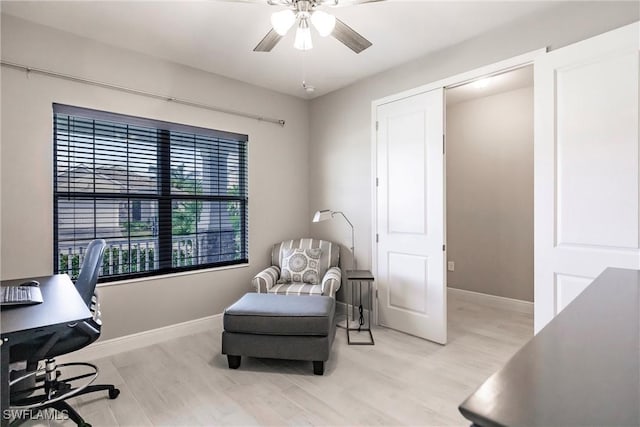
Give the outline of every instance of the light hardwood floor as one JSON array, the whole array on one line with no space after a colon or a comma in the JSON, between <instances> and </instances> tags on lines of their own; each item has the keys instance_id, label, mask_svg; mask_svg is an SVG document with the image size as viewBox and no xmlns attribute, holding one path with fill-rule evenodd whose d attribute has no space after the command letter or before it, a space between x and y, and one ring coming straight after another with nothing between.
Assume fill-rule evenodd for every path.
<instances>
[{"instance_id":1,"label":"light hardwood floor","mask_svg":"<svg viewBox=\"0 0 640 427\"><path fill-rule=\"evenodd\" d=\"M83 396L70 402L94 427L109 426L290 425L314 425L351 426L362 425L469 426L456 407L483 381L500 367L533 335L532 315L463 301L449 294L449 344L442 346L384 328L374 328L376 346L348 346L344 329L338 329L330 360L326 364L324 376L313 376L310 362L285 361L243 358L240 370L228 370L226 359L220 352L221 323L212 331L172 340L145 348L95 360L101 370L99 383L112 383L121 389L121 395L114 401L105 397ZM65 426L73 424L50 421L49 426ZM28 422L26 426L48 425L41 422Z\"/></svg>"}]
</instances>

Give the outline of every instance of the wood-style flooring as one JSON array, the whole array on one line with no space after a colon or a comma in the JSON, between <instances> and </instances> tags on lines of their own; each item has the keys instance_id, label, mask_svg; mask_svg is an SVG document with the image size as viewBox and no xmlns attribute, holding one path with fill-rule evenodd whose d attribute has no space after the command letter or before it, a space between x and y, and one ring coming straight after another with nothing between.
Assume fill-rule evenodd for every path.
<instances>
[{"instance_id":1,"label":"wood-style flooring","mask_svg":"<svg viewBox=\"0 0 640 427\"><path fill-rule=\"evenodd\" d=\"M325 376L313 376L311 362L286 361L244 358L239 370L228 370L225 356L220 354L221 319L213 331L185 337L93 361L102 369L97 383L114 383L122 392L116 400L110 400L105 396L83 396L69 401L93 426L202 426L295 425L358 426L392 425L431 426L468 426L469 422L458 413L457 406L489 376L503 365L533 334L532 315L463 301L449 293L449 344L443 346L381 327L374 328L375 346L348 346L344 329L338 329L330 360L325 363ZM24 426L69 426L71 421L29 421Z\"/></svg>"}]
</instances>

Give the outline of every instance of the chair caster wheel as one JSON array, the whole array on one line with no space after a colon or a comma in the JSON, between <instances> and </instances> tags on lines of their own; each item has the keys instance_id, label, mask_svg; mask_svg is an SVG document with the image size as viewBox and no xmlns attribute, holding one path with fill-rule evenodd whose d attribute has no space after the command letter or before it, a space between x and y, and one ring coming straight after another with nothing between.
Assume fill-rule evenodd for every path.
<instances>
[{"instance_id":1,"label":"chair caster wheel","mask_svg":"<svg viewBox=\"0 0 640 427\"><path fill-rule=\"evenodd\" d=\"M91 424L87 423L83 423L78 425L80 426L78 427L92 427Z\"/></svg>"},{"instance_id":2,"label":"chair caster wheel","mask_svg":"<svg viewBox=\"0 0 640 427\"><path fill-rule=\"evenodd\" d=\"M120 393L120 390L118 389L113 389L109 391L109 397L110 399L114 399L118 397ZM91 427L91 426L87 424L87 426Z\"/></svg>"}]
</instances>

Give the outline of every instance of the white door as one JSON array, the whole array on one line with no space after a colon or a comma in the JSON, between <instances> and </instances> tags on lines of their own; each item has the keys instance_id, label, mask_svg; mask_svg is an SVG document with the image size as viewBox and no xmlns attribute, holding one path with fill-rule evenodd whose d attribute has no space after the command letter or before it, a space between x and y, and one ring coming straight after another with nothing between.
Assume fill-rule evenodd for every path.
<instances>
[{"instance_id":1,"label":"white door","mask_svg":"<svg viewBox=\"0 0 640 427\"><path fill-rule=\"evenodd\" d=\"M378 320L381 325L440 343L446 343L446 292L444 254L444 164L443 148L444 108L443 89L438 89L379 106L377 110L377 126L376 175L378 179L377 196L377 228L378 240L375 263L379 302Z\"/></svg>"},{"instance_id":2,"label":"white door","mask_svg":"<svg viewBox=\"0 0 640 427\"><path fill-rule=\"evenodd\" d=\"M639 233L639 142L638 125L639 103L639 27L636 23L549 53L535 61L534 82L535 117L535 306L534 321L536 333L541 329L607 267L640 268Z\"/></svg>"}]
</instances>

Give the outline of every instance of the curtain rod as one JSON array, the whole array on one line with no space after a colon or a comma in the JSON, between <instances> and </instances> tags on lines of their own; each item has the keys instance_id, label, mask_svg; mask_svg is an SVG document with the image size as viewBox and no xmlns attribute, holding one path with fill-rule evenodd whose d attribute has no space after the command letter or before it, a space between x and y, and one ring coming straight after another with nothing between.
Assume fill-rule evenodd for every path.
<instances>
[{"instance_id":1,"label":"curtain rod","mask_svg":"<svg viewBox=\"0 0 640 427\"><path fill-rule=\"evenodd\" d=\"M134 89L75 76L27 66L2 60L0 60L0 64L7 67L24 71L28 73L35 73L71 81L119 91L131 94L139 95L151 98L209 110L221 113L239 116L243 117L271 123L285 127L285 120L266 117L254 114L237 111L200 103L165 95Z\"/></svg>"}]
</instances>

